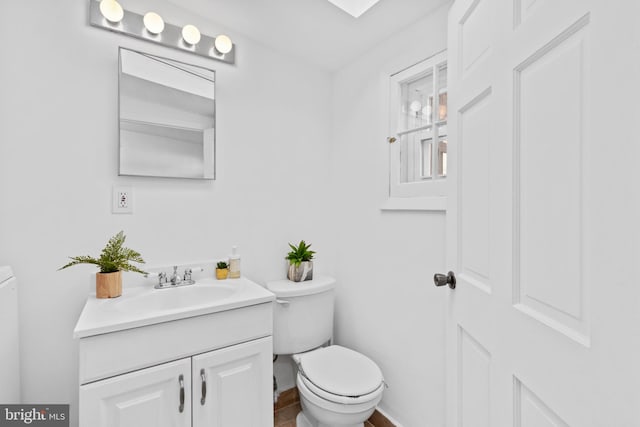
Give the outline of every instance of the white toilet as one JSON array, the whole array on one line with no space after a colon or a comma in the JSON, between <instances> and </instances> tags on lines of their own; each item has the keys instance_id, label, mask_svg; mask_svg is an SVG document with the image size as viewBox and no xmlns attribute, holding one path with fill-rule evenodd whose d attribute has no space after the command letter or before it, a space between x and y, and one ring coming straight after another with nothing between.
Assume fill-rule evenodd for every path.
<instances>
[{"instance_id":1,"label":"white toilet","mask_svg":"<svg viewBox=\"0 0 640 427\"><path fill-rule=\"evenodd\" d=\"M374 410L382 395L385 386L380 369L373 361L358 352L336 345L320 347L331 340L333 329L334 297L335 279L327 277L317 277L313 280L302 282L292 282L286 279L267 283L267 288L276 295L273 332L274 354L291 354L298 367L296 382L300 396L303 411L298 414L296 421L297 427L362 427Z\"/></svg>"}]
</instances>

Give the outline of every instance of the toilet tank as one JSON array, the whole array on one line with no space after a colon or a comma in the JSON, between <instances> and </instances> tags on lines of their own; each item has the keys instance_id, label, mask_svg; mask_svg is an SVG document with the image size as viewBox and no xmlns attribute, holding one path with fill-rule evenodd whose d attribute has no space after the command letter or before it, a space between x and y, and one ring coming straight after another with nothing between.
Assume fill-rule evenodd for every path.
<instances>
[{"instance_id":1,"label":"toilet tank","mask_svg":"<svg viewBox=\"0 0 640 427\"><path fill-rule=\"evenodd\" d=\"M331 339L333 332L334 296L335 279L328 277L318 276L312 280L301 282L294 282L287 280L280 280L267 283L267 288L276 295L273 317L274 321L273 330L273 336L274 354L293 354L308 351L322 345Z\"/></svg>"}]
</instances>

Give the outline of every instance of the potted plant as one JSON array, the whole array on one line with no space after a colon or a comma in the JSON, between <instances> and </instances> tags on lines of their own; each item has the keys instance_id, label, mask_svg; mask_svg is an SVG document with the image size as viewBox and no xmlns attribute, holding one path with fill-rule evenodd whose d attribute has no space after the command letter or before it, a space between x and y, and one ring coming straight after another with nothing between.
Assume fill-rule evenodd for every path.
<instances>
[{"instance_id":1,"label":"potted plant","mask_svg":"<svg viewBox=\"0 0 640 427\"><path fill-rule=\"evenodd\" d=\"M218 263L217 261L215 273L216 275L216 279L221 280L223 280L227 278L228 274L228 263L225 261L219 261Z\"/></svg>"},{"instance_id":2,"label":"potted plant","mask_svg":"<svg viewBox=\"0 0 640 427\"><path fill-rule=\"evenodd\" d=\"M72 261L60 268L60 270L79 264L92 264L96 265L100 268L100 272L96 274L96 298L113 298L122 295L122 271L131 271L143 274L147 273L129 262L145 263L140 254L129 248L123 247L126 237L122 231L111 238L103 249L99 258L95 258L90 256L83 256L69 257Z\"/></svg>"},{"instance_id":3,"label":"potted plant","mask_svg":"<svg viewBox=\"0 0 640 427\"><path fill-rule=\"evenodd\" d=\"M290 251L285 258L289 261L289 266L287 276L288 279L295 282L299 282L313 279L313 265L312 261L315 251L309 250L311 244L306 244L304 240L301 240L297 247L289 243Z\"/></svg>"}]
</instances>

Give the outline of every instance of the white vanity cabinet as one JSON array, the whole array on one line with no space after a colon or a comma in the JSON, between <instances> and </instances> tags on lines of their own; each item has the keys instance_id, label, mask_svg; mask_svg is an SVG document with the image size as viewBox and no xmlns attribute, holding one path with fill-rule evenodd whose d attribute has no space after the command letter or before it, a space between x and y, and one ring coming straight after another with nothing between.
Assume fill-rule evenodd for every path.
<instances>
[{"instance_id":1,"label":"white vanity cabinet","mask_svg":"<svg viewBox=\"0 0 640 427\"><path fill-rule=\"evenodd\" d=\"M111 427L242 427L273 427L272 403L270 391L272 386L271 336L209 352L196 356L143 369L85 385L80 387L80 426Z\"/></svg>"},{"instance_id":2,"label":"white vanity cabinet","mask_svg":"<svg viewBox=\"0 0 640 427\"><path fill-rule=\"evenodd\" d=\"M192 360L193 383L193 399L192 408L193 426L222 427L247 426L264 427L273 426L273 403L271 392L265 392L273 389L272 376L272 341L270 337L195 356Z\"/></svg>"},{"instance_id":3,"label":"white vanity cabinet","mask_svg":"<svg viewBox=\"0 0 640 427\"><path fill-rule=\"evenodd\" d=\"M143 325L121 329L84 327L92 317L91 312L83 313L76 329L79 345L80 388L79 395L79 427L273 427L272 384L272 294L265 294L264 298L252 300L253 305L234 307L223 311L208 313L199 312L191 317L177 318L157 317L157 323L145 321Z\"/></svg>"},{"instance_id":4,"label":"white vanity cabinet","mask_svg":"<svg viewBox=\"0 0 640 427\"><path fill-rule=\"evenodd\" d=\"M80 426L111 427L147 426L164 427L191 427L191 392L191 362L188 358L148 368L81 386L80 391Z\"/></svg>"}]
</instances>

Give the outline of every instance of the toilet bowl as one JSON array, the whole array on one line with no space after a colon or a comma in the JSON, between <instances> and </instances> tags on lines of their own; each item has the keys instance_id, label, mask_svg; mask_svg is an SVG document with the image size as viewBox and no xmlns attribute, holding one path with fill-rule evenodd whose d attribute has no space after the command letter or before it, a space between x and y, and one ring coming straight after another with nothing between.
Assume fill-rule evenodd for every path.
<instances>
[{"instance_id":1,"label":"toilet bowl","mask_svg":"<svg viewBox=\"0 0 640 427\"><path fill-rule=\"evenodd\" d=\"M333 330L334 296L335 280L329 277L317 277L312 280L303 282L292 282L286 279L267 283L267 288L276 295L273 332L274 354L291 355L298 367L296 383L299 392L302 409L296 420L297 427L362 427L371 414L382 397L385 385L380 369L371 359L353 350L337 345L322 346L331 341Z\"/></svg>"},{"instance_id":2,"label":"toilet bowl","mask_svg":"<svg viewBox=\"0 0 640 427\"><path fill-rule=\"evenodd\" d=\"M384 384L381 371L375 363L362 354L344 347L333 345L302 354L292 356L298 367L296 382L303 410L298 416L296 421L298 427L362 427L365 420L370 417L383 394Z\"/></svg>"}]
</instances>

